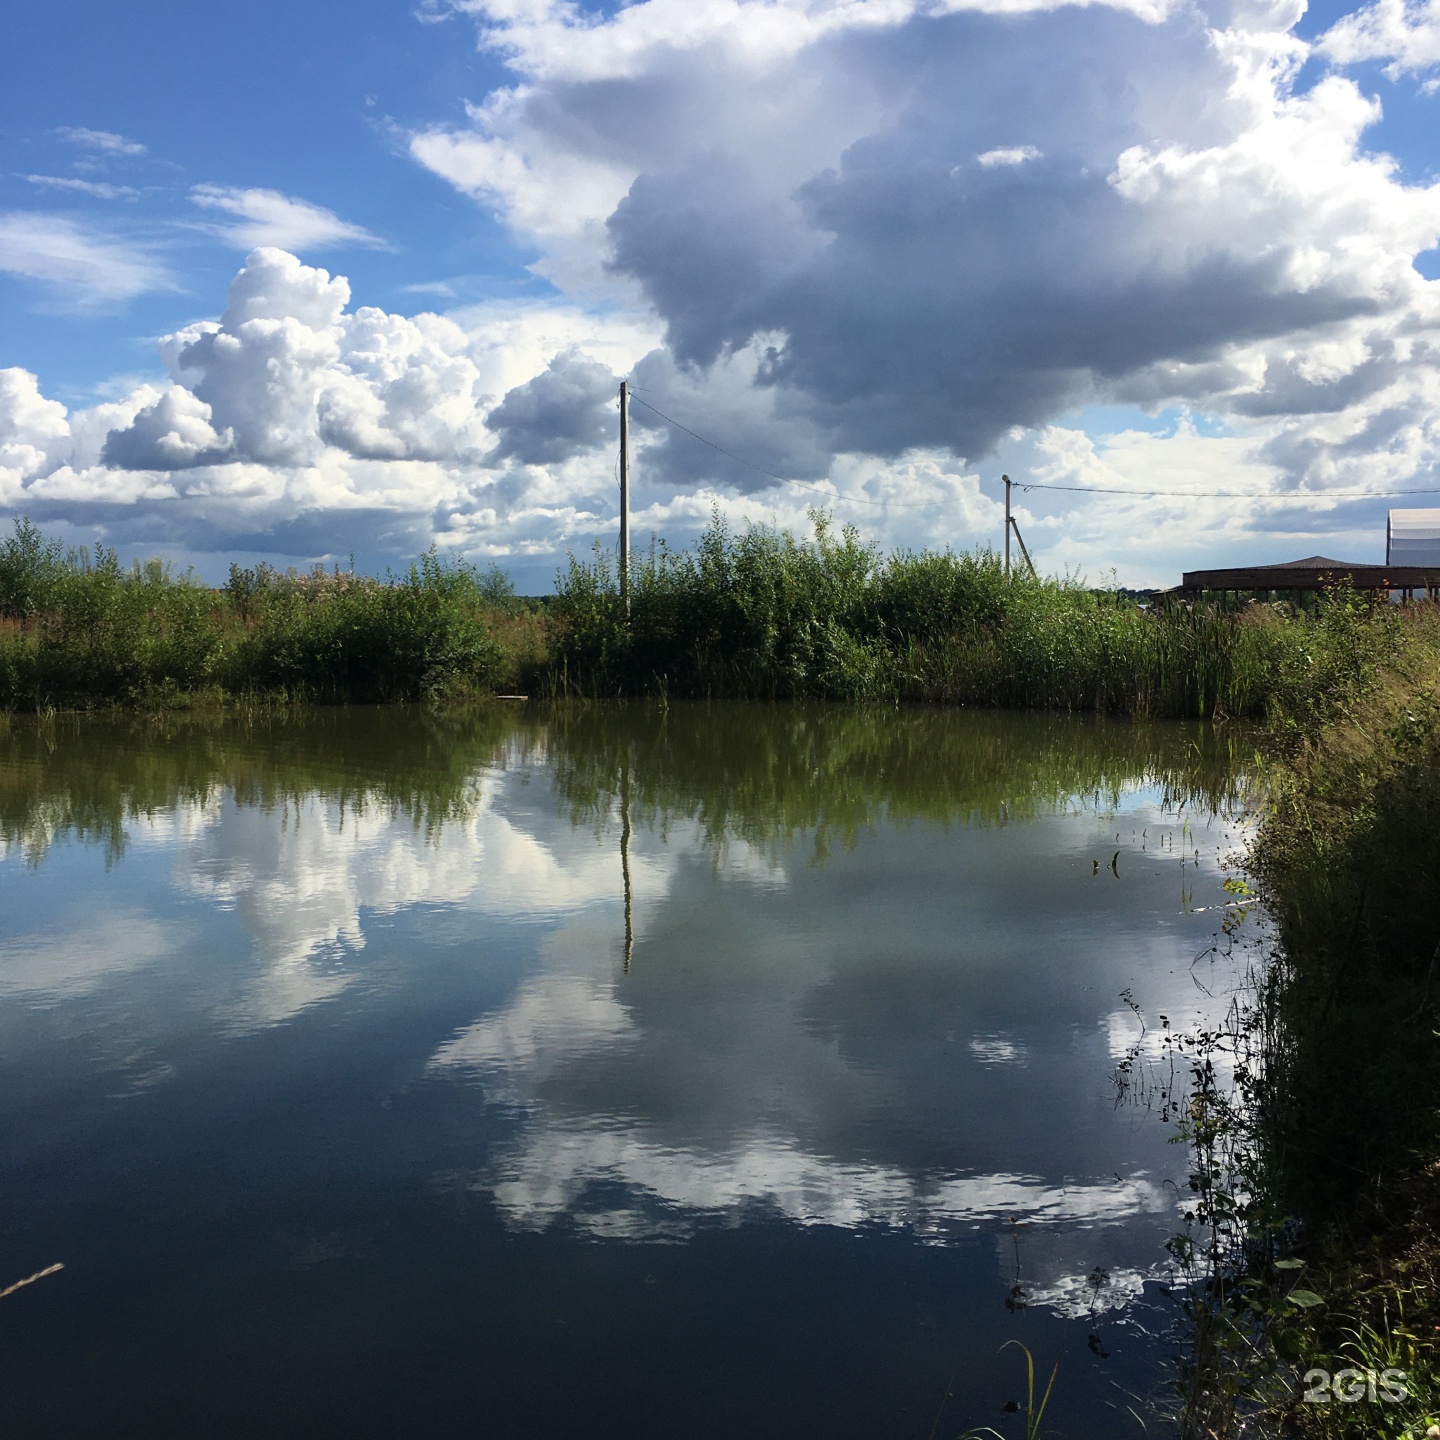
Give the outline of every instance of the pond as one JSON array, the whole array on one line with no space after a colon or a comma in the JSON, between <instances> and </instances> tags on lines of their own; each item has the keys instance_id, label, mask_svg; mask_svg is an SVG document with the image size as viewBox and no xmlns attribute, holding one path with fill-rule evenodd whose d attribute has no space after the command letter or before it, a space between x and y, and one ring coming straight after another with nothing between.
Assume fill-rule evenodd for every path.
<instances>
[{"instance_id":1,"label":"pond","mask_svg":"<svg viewBox=\"0 0 1440 1440\"><path fill-rule=\"evenodd\" d=\"M0 748L0 1287L58 1263L65 1267L0 1300L0 1401L12 1436L954 1436L975 1425L1022 1434L1026 1346L1042 1385L1059 1362L1047 1422L1073 1438L1151 1434L1174 1340L1164 1241L1178 1229L1187 1154L1152 1113L1117 1103L1114 1069L1132 1047L1224 1008L1229 962L1215 952L1250 747L1239 729L959 711L725 705L546 707L493 704L461 710L351 709L205 718L11 722Z\"/></svg>"}]
</instances>

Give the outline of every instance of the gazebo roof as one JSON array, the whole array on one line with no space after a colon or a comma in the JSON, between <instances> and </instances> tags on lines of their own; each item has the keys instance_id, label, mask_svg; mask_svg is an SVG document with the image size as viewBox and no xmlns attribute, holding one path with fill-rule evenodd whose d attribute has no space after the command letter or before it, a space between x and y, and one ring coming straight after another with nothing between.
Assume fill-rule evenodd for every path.
<instances>
[{"instance_id":1,"label":"gazebo roof","mask_svg":"<svg viewBox=\"0 0 1440 1440\"><path fill-rule=\"evenodd\" d=\"M1393 565L1345 562L1322 556L1311 557L1265 565L1185 572L1180 589L1192 591L1318 590L1349 582L1355 589L1374 590L1428 589L1440 586L1440 565Z\"/></svg>"}]
</instances>

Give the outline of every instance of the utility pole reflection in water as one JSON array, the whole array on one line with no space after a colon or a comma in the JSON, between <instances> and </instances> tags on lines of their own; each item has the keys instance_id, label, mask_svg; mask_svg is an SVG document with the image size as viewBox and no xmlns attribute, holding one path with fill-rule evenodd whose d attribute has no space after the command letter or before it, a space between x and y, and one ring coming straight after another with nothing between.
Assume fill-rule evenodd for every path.
<instances>
[{"instance_id":1,"label":"utility pole reflection in water","mask_svg":"<svg viewBox=\"0 0 1440 1440\"><path fill-rule=\"evenodd\" d=\"M622 757L620 785L621 821L621 859L624 899L624 970L629 972L633 948L633 913L630 856L631 823L630 818L630 782L628 752Z\"/></svg>"}]
</instances>

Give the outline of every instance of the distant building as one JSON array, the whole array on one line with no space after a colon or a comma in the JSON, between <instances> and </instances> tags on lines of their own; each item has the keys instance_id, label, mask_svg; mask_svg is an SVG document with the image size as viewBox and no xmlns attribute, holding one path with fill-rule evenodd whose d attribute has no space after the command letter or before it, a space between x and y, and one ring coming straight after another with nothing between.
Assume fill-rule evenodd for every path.
<instances>
[{"instance_id":1,"label":"distant building","mask_svg":"<svg viewBox=\"0 0 1440 1440\"><path fill-rule=\"evenodd\" d=\"M1386 566L1440 566L1440 508L1422 509L1393 509L1388 513Z\"/></svg>"}]
</instances>

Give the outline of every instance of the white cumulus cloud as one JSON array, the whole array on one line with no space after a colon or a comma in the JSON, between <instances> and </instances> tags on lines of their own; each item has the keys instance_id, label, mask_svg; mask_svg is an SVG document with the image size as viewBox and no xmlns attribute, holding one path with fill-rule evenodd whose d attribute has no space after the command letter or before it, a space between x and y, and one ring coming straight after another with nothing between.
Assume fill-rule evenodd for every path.
<instances>
[{"instance_id":1,"label":"white cumulus cloud","mask_svg":"<svg viewBox=\"0 0 1440 1440\"><path fill-rule=\"evenodd\" d=\"M1387 72L1393 78L1406 72L1422 72L1440 67L1440 4L1430 0L1408 3L1404 0L1377 0L1340 19L1319 42L1322 53L1342 65L1369 60L1387 60Z\"/></svg>"},{"instance_id":2,"label":"white cumulus cloud","mask_svg":"<svg viewBox=\"0 0 1440 1440\"><path fill-rule=\"evenodd\" d=\"M1345 494L1440 485L1440 290L1414 263L1440 239L1440 185L1413 183L1373 144L1380 103L1344 65L1378 57L1401 72L1427 72L1433 5L1375 0L1313 43L1298 37L1299 0L1060 4L1033 0L640 0L608 15L558 0L439 0L427 10L473 20L478 44L504 59L511 80L470 103L462 121L420 125L408 139L413 159L500 218L550 292L411 318L352 302L346 280L299 262L295 250L383 242L331 212L272 190L198 185L190 197L248 257L221 316L163 339L169 381L69 416L70 448L49 440L9 483L55 514L120 527L160 506L181 543L208 551L236 543L293 554L408 553L432 539L480 555L557 559L614 527L615 386L632 380L635 524L683 544L711 513L797 525L819 503L886 545L998 541L997 472L1186 492L1147 510L1138 499L1023 501L1036 559L1151 584L1242 543L1314 550L1384 533L1381 497L1356 509ZM0 226L0 266L93 299L159 284L152 256L91 231ZM1169 549L1148 542L1154 516L1175 514Z\"/></svg>"},{"instance_id":3,"label":"white cumulus cloud","mask_svg":"<svg viewBox=\"0 0 1440 1440\"><path fill-rule=\"evenodd\" d=\"M169 380L73 413L43 396L33 375L18 369L0 373L0 457L4 505L35 517L103 525L117 542L158 512L179 543L224 551L237 535L265 534L271 548L288 555L345 554L351 550L409 557L435 537L475 553L555 553L557 544L584 543L614 507L605 483L610 458L592 454L596 376L611 390L612 365L623 373L654 340L654 333L625 320L606 325L565 307L475 309L464 324L431 313L408 317L365 306L351 308L349 282L281 250L263 247L252 252L233 281L221 319L194 323L160 340ZM571 436L567 454L534 455L545 425ZM604 361L576 345L587 334Z\"/></svg>"},{"instance_id":4,"label":"white cumulus cloud","mask_svg":"<svg viewBox=\"0 0 1440 1440\"><path fill-rule=\"evenodd\" d=\"M983 152L976 157L978 164L984 168L1017 165L1040 158L1040 151L1030 144L1021 146L999 147Z\"/></svg>"},{"instance_id":5,"label":"white cumulus cloud","mask_svg":"<svg viewBox=\"0 0 1440 1440\"><path fill-rule=\"evenodd\" d=\"M9 503L19 495L24 478L43 469L50 454L65 445L70 437L66 407L40 395L35 376L19 368L0 369L0 503Z\"/></svg>"},{"instance_id":6,"label":"white cumulus cloud","mask_svg":"<svg viewBox=\"0 0 1440 1440\"><path fill-rule=\"evenodd\" d=\"M858 457L958 456L972 464L1088 405L1120 404L1202 410L1222 428L1152 438L1150 483L1200 462L1216 475L1243 453L1245 478L1270 493L1424 483L1440 456L1426 411L1433 389L1437 289L1412 264L1440 235L1440 186L1408 184L1367 141L1379 104L1341 73L1301 83L1309 47L1293 33L1302 7L1284 0L1180 6L857 3L644 0L606 17L563 3L468 0L447 7L477 19L480 44L503 55L518 79L469 108L467 125L430 127L411 139L414 158L488 206L539 251L536 270L575 292L633 305L636 289L664 324L666 344L636 374L666 377L651 399L765 469L821 486ZM1432 7L1380 3L1335 28L1319 48L1337 60L1382 53L1425 64ZM649 459L668 483L765 493L783 513L793 499L767 479L659 427Z\"/></svg>"}]
</instances>

